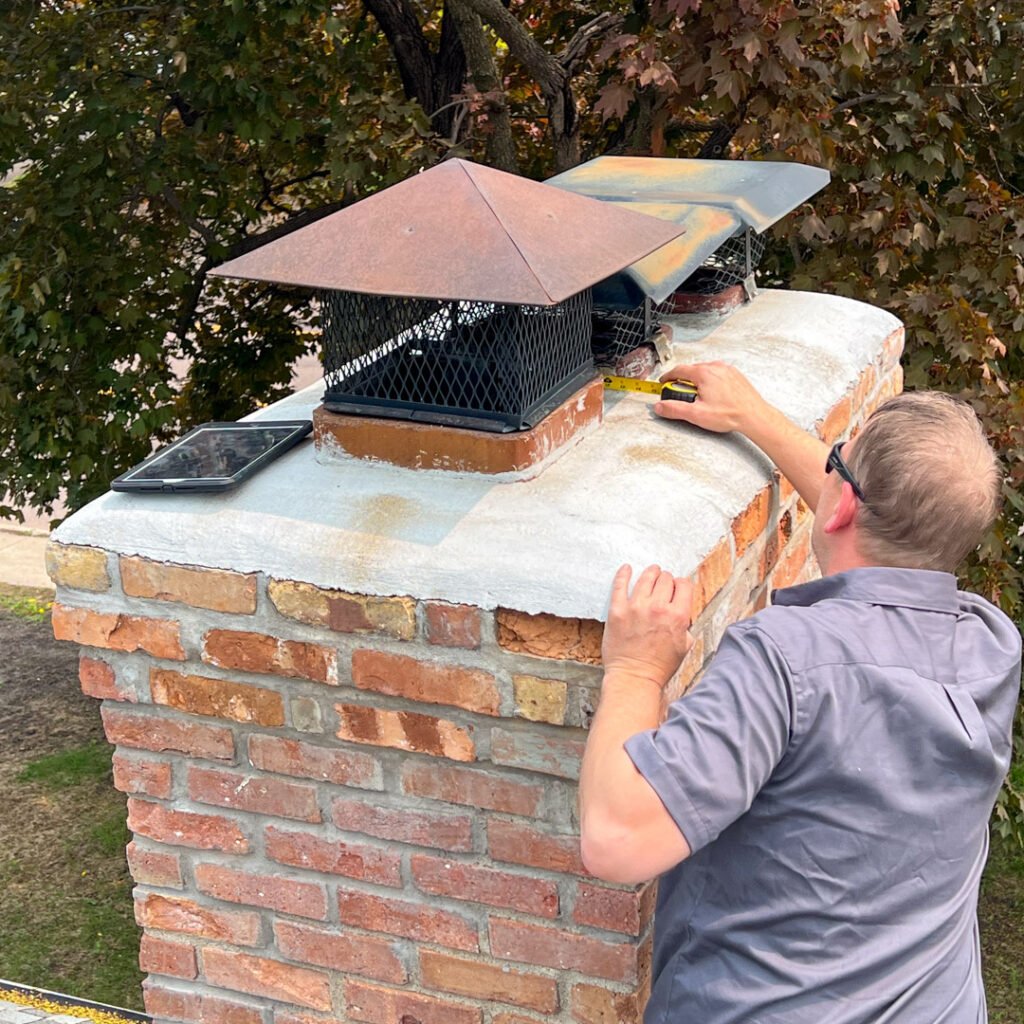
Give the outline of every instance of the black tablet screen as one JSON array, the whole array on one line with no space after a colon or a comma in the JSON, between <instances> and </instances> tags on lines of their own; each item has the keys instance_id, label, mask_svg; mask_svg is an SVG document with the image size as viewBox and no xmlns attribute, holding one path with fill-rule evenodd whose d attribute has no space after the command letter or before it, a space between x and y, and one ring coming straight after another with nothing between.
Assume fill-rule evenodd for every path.
<instances>
[{"instance_id":1,"label":"black tablet screen","mask_svg":"<svg viewBox=\"0 0 1024 1024\"><path fill-rule=\"evenodd\" d=\"M295 432L295 427L290 425L264 428L202 428L172 445L163 453L126 478L132 480L219 478L232 477L279 442Z\"/></svg>"}]
</instances>

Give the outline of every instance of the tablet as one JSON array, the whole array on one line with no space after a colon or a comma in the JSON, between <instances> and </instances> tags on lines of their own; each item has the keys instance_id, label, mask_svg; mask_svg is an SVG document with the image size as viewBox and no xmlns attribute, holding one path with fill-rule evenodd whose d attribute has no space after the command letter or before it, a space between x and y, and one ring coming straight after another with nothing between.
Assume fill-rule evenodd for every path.
<instances>
[{"instance_id":1,"label":"tablet","mask_svg":"<svg viewBox=\"0 0 1024 1024\"><path fill-rule=\"evenodd\" d=\"M138 465L115 479L110 486L116 491L171 493L223 491L236 486L292 447L312 431L312 421L288 421L213 422L200 425L167 447L159 450Z\"/></svg>"}]
</instances>

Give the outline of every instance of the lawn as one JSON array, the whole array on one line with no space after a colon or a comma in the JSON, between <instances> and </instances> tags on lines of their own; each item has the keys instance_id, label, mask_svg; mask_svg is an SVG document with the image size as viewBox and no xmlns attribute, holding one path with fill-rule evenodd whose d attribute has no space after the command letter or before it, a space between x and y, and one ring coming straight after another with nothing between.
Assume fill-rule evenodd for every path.
<instances>
[{"instance_id":1,"label":"lawn","mask_svg":"<svg viewBox=\"0 0 1024 1024\"><path fill-rule=\"evenodd\" d=\"M0 818L0 978L131 1009L141 1009L141 976L137 964L139 933L133 921L131 887L123 853L127 840L124 797L112 788L110 750L102 734L97 702L83 696L77 686L77 650L53 641L45 605L33 600L0 597L0 805L10 810ZM994 838L981 894L979 917L990 1024L1020 1024L1024 1019L1024 850Z\"/></svg>"}]
</instances>

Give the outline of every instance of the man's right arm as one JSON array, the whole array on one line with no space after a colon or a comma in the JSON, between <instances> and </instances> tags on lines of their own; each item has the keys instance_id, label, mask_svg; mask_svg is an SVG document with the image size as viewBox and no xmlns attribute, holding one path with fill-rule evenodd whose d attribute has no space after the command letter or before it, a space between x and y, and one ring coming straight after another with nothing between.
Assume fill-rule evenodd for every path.
<instances>
[{"instance_id":1,"label":"man's right arm","mask_svg":"<svg viewBox=\"0 0 1024 1024\"><path fill-rule=\"evenodd\" d=\"M822 441L795 425L778 409L765 400L740 371L725 363L708 362L694 365L677 365L662 375L662 382L680 379L692 380L698 387L698 397L694 402L660 401L654 407L657 414L665 418L685 421L713 432L738 431L757 445L790 481L810 508L816 509L825 473L825 465L829 449Z\"/></svg>"}]
</instances>

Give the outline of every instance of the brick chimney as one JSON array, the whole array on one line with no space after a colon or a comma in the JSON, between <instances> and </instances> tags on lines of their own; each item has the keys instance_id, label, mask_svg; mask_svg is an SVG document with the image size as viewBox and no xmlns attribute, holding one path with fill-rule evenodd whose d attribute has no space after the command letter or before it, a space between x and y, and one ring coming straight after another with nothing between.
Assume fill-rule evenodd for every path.
<instances>
[{"instance_id":1,"label":"brick chimney","mask_svg":"<svg viewBox=\"0 0 1024 1024\"><path fill-rule=\"evenodd\" d=\"M157 1021L199 1024L636 1024L649 986L655 886L617 887L587 876L579 856L575 779L601 679L600 642L610 579L620 563L658 563L696 579L695 643L676 688L695 681L729 623L766 605L772 589L814 576L809 510L748 442L655 419L644 396L607 394L603 422L529 481L407 468L355 459L317 462L312 445L299 446L230 495L106 495L68 519L55 533L48 566L59 593L52 620L57 637L80 644L82 689L97 699L114 755L114 784L129 796L129 863L134 879L147 1009ZM830 441L851 434L878 403L901 389L902 329L890 315L844 298L764 291L727 318L674 318L674 359L733 362L795 420ZM309 416L320 398L312 388L258 414L275 420Z\"/></svg>"}]
</instances>

